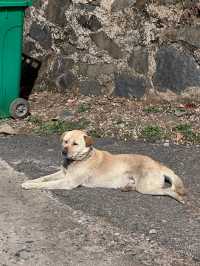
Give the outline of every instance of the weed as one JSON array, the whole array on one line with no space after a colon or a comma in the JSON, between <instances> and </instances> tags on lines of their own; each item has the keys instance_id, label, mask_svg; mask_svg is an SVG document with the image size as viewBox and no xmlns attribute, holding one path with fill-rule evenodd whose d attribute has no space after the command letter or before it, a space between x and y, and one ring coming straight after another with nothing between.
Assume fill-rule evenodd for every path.
<instances>
[{"instance_id":1,"label":"weed","mask_svg":"<svg viewBox=\"0 0 200 266\"><path fill-rule=\"evenodd\" d=\"M165 137L165 133L164 133L162 128L158 126L149 125L144 127L141 133L141 137L151 141L159 140Z\"/></svg>"},{"instance_id":2,"label":"weed","mask_svg":"<svg viewBox=\"0 0 200 266\"><path fill-rule=\"evenodd\" d=\"M160 107L154 106L147 106L149 107L145 107L143 110L144 112L149 113L158 113L162 111Z\"/></svg>"},{"instance_id":3,"label":"weed","mask_svg":"<svg viewBox=\"0 0 200 266\"><path fill-rule=\"evenodd\" d=\"M78 106L78 110L77 111L78 113L82 113L90 110L90 106L86 104L82 104Z\"/></svg>"},{"instance_id":4,"label":"weed","mask_svg":"<svg viewBox=\"0 0 200 266\"><path fill-rule=\"evenodd\" d=\"M101 131L99 130L101 129L96 129L89 131L90 136L94 137L95 138L100 138L102 135Z\"/></svg>"},{"instance_id":5,"label":"weed","mask_svg":"<svg viewBox=\"0 0 200 266\"><path fill-rule=\"evenodd\" d=\"M191 125L189 124L181 124L177 125L174 129L176 132L180 132L183 135L185 140L193 142L198 143L200 142L200 133L198 133L194 132Z\"/></svg>"},{"instance_id":6,"label":"weed","mask_svg":"<svg viewBox=\"0 0 200 266\"><path fill-rule=\"evenodd\" d=\"M31 117L30 115L27 119L27 121L36 125L38 125L42 124L42 119L36 116L31 115Z\"/></svg>"},{"instance_id":7,"label":"weed","mask_svg":"<svg viewBox=\"0 0 200 266\"><path fill-rule=\"evenodd\" d=\"M71 122L73 121L68 122L57 120L59 121L51 121L45 122L39 125L34 131L36 133L42 135L59 134L61 134L66 131L77 129L84 129L89 125L89 121L85 120L78 121L76 122Z\"/></svg>"},{"instance_id":8,"label":"weed","mask_svg":"<svg viewBox=\"0 0 200 266\"><path fill-rule=\"evenodd\" d=\"M187 133L192 131L192 126L189 124L180 124L175 127L176 131L183 133Z\"/></svg>"}]
</instances>

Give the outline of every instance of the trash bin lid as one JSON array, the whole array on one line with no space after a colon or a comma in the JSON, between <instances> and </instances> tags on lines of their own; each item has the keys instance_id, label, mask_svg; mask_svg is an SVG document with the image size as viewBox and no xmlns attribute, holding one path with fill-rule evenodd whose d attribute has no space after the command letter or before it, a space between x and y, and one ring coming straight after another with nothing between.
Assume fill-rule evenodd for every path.
<instances>
[{"instance_id":1,"label":"trash bin lid","mask_svg":"<svg viewBox=\"0 0 200 266\"><path fill-rule=\"evenodd\" d=\"M32 4L32 0L0 0L0 7L11 7L18 6L22 6L26 7L27 6L31 6Z\"/></svg>"}]
</instances>

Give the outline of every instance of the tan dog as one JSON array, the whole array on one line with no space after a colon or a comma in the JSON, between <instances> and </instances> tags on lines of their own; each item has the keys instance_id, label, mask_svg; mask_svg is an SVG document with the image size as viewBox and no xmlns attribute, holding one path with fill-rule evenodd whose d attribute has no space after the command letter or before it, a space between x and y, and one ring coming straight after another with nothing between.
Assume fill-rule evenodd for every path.
<instances>
[{"instance_id":1,"label":"tan dog","mask_svg":"<svg viewBox=\"0 0 200 266\"><path fill-rule=\"evenodd\" d=\"M116 155L111 154L105 151L98 150L94 148L92 138L88 136L85 132L78 130L73 130L63 134L62 139L62 144L63 164L62 168L59 172L33 180L30 180L22 184L22 188L29 189L37 188L40 189L72 189L80 186L91 187L118 188L124 191L136 190L137 191L144 194L159 195L167 195L183 203L182 195L184 195L185 191L183 183L179 177L171 170L165 166L147 156L126 154ZM164 186L166 180L170 182L172 186L165 188Z\"/></svg>"}]
</instances>

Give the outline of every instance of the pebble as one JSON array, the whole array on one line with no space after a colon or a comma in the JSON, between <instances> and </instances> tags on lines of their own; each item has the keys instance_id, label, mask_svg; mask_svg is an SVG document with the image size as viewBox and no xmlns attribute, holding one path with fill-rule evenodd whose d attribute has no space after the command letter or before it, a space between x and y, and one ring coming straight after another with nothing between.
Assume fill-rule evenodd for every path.
<instances>
[{"instance_id":1,"label":"pebble","mask_svg":"<svg viewBox=\"0 0 200 266\"><path fill-rule=\"evenodd\" d=\"M166 142L162 145L165 147L169 147L169 142Z\"/></svg>"},{"instance_id":2,"label":"pebble","mask_svg":"<svg viewBox=\"0 0 200 266\"><path fill-rule=\"evenodd\" d=\"M149 234L156 234L158 232L154 229L151 229L149 232Z\"/></svg>"}]
</instances>

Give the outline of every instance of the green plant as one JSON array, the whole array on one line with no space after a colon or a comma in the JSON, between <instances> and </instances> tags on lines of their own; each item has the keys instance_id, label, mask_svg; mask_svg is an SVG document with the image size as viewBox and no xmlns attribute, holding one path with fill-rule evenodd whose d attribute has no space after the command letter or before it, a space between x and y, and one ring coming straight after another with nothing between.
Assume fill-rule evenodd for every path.
<instances>
[{"instance_id":1,"label":"green plant","mask_svg":"<svg viewBox=\"0 0 200 266\"><path fill-rule=\"evenodd\" d=\"M185 140L192 141L190 142L195 142L199 143L200 141L200 133L198 133L194 132L191 125L189 124L181 124L177 125L174 129L175 131L180 133L184 136Z\"/></svg>"},{"instance_id":2,"label":"green plant","mask_svg":"<svg viewBox=\"0 0 200 266\"><path fill-rule=\"evenodd\" d=\"M90 130L89 132L90 136L91 136L95 138L99 138L103 135L102 134L100 130L101 129L93 129L95 130Z\"/></svg>"},{"instance_id":3,"label":"green plant","mask_svg":"<svg viewBox=\"0 0 200 266\"><path fill-rule=\"evenodd\" d=\"M38 125L42 123L42 119L36 116L32 115L28 117L27 120L28 122Z\"/></svg>"},{"instance_id":4,"label":"green plant","mask_svg":"<svg viewBox=\"0 0 200 266\"><path fill-rule=\"evenodd\" d=\"M61 134L66 131L77 129L84 129L89 125L89 121L82 119L82 120L75 122L68 122L57 120L59 121L50 121L42 123L35 129L34 130L35 133L40 134L48 135L51 134Z\"/></svg>"},{"instance_id":5,"label":"green plant","mask_svg":"<svg viewBox=\"0 0 200 266\"><path fill-rule=\"evenodd\" d=\"M141 132L141 137L152 141L159 140L165 137L165 135L162 128L158 126L148 125L149 126L145 126Z\"/></svg>"},{"instance_id":6,"label":"green plant","mask_svg":"<svg viewBox=\"0 0 200 266\"><path fill-rule=\"evenodd\" d=\"M144 112L149 113L157 113L161 112L161 108L156 106L147 106L149 107L145 107L143 110Z\"/></svg>"},{"instance_id":7,"label":"green plant","mask_svg":"<svg viewBox=\"0 0 200 266\"><path fill-rule=\"evenodd\" d=\"M87 104L82 104L78 106L78 110L76 110L80 113L82 113L90 110L90 106Z\"/></svg>"},{"instance_id":8,"label":"green plant","mask_svg":"<svg viewBox=\"0 0 200 266\"><path fill-rule=\"evenodd\" d=\"M182 133L187 133L192 131L192 126L189 124L180 124L175 127L176 131L178 131Z\"/></svg>"}]
</instances>

